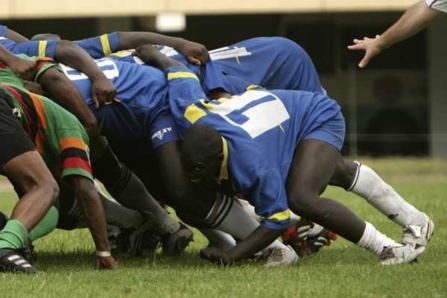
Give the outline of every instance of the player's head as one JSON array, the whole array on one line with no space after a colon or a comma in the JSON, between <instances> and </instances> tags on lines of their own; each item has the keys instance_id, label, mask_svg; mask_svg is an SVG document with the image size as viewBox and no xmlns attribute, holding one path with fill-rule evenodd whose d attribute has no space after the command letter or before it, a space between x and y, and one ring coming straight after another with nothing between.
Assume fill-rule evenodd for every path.
<instances>
[{"instance_id":1,"label":"player's head","mask_svg":"<svg viewBox=\"0 0 447 298\"><path fill-rule=\"evenodd\" d=\"M181 155L183 167L188 178L193 184L200 184L208 188L214 188L218 183L219 172L223 158L223 145L221 136L219 132L208 125L194 124L186 133L181 149Z\"/></svg>"},{"instance_id":2,"label":"player's head","mask_svg":"<svg viewBox=\"0 0 447 298\"><path fill-rule=\"evenodd\" d=\"M61 37L59 35L51 33L40 33L42 34L37 34L32 37L31 40L33 41L48 40L61 41Z\"/></svg>"}]
</instances>

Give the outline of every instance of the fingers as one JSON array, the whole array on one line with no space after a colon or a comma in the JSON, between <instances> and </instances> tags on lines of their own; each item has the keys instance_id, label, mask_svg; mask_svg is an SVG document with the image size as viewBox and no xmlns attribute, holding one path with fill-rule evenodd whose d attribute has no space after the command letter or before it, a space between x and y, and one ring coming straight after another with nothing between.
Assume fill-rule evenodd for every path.
<instances>
[{"instance_id":1,"label":"fingers","mask_svg":"<svg viewBox=\"0 0 447 298\"><path fill-rule=\"evenodd\" d=\"M97 95L94 93L92 97L95 108L99 108L100 103L99 102Z\"/></svg>"},{"instance_id":2,"label":"fingers","mask_svg":"<svg viewBox=\"0 0 447 298\"><path fill-rule=\"evenodd\" d=\"M202 65L202 61L198 58L194 57L188 57L188 61L193 64L201 66L199 65Z\"/></svg>"},{"instance_id":3,"label":"fingers","mask_svg":"<svg viewBox=\"0 0 447 298\"><path fill-rule=\"evenodd\" d=\"M359 68L363 68L366 67L369 62L371 58L369 56L365 55L363 59L361 60L359 64L358 63Z\"/></svg>"},{"instance_id":4,"label":"fingers","mask_svg":"<svg viewBox=\"0 0 447 298\"><path fill-rule=\"evenodd\" d=\"M111 257L97 257L95 263L95 269L100 270L108 269L109 270L114 269L117 267L117 263L114 258L110 256Z\"/></svg>"}]
</instances>

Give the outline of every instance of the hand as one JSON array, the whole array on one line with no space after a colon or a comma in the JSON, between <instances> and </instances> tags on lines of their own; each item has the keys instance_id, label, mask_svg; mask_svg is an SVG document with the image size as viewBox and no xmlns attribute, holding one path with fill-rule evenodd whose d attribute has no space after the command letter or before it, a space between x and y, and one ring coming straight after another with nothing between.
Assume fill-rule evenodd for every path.
<instances>
[{"instance_id":1,"label":"hand","mask_svg":"<svg viewBox=\"0 0 447 298\"><path fill-rule=\"evenodd\" d=\"M151 45L144 45L137 48L136 48L133 54L134 55L138 57L145 63L149 65L155 66L159 66L161 60L166 58L157 48Z\"/></svg>"},{"instance_id":2,"label":"hand","mask_svg":"<svg viewBox=\"0 0 447 298\"><path fill-rule=\"evenodd\" d=\"M348 46L348 49L353 50L361 50L365 51L365 54L363 58L358 65L360 68L364 68L374 56L378 55L384 48L384 47L381 40L379 35L375 35L377 36L374 38L370 38L366 37L365 36L363 40L359 39L355 39L353 40L354 44Z\"/></svg>"},{"instance_id":3,"label":"hand","mask_svg":"<svg viewBox=\"0 0 447 298\"><path fill-rule=\"evenodd\" d=\"M97 256L96 259L95 269L99 270L108 269L115 269L117 265L117 263L113 256L103 257L101 257Z\"/></svg>"},{"instance_id":4,"label":"hand","mask_svg":"<svg viewBox=\"0 0 447 298\"><path fill-rule=\"evenodd\" d=\"M178 45L175 49L183 55L190 63L198 65L204 65L209 59L209 54L207 49L204 45L186 40L184 39L180 39L180 41Z\"/></svg>"},{"instance_id":5,"label":"hand","mask_svg":"<svg viewBox=\"0 0 447 298\"><path fill-rule=\"evenodd\" d=\"M25 81L24 85L26 89L32 93L39 94L39 95L43 95L43 91L40 84L33 81Z\"/></svg>"},{"instance_id":6,"label":"hand","mask_svg":"<svg viewBox=\"0 0 447 298\"><path fill-rule=\"evenodd\" d=\"M26 80L33 81L36 75L37 70L35 62L28 60L20 59L18 58L11 62L9 66L17 76L23 80Z\"/></svg>"},{"instance_id":7,"label":"hand","mask_svg":"<svg viewBox=\"0 0 447 298\"><path fill-rule=\"evenodd\" d=\"M96 108L97 108L101 105L107 103L112 103L115 99L116 89L114 85L106 78L104 77L105 78L100 78L92 81L92 97Z\"/></svg>"},{"instance_id":8,"label":"hand","mask_svg":"<svg viewBox=\"0 0 447 298\"><path fill-rule=\"evenodd\" d=\"M201 250L200 253L201 258L206 259L214 263L224 265L230 265L234 263L234 260L231 258L225 253L216 248L212 247L208 247L206 248Z\"/></svg>"}]
</instances>

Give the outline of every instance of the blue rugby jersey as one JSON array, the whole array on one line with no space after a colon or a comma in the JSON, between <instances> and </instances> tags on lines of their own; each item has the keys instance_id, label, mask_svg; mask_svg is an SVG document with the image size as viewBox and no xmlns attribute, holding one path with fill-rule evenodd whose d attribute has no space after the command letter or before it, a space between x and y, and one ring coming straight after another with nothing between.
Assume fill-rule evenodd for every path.
<instances>
[{"instance_id":1,"label":"blue rugby jersey","mask_svg":"<svg viewBox=\"0 0 447 298\"><path fill-rule=\"evenodd\" d=\"M47 57L54 58L54 56L57 44L57 41L31 41L18 43L5 37L7 27L0 25L0 44L6 48L6 49L15 54L25 54L29 56Z\"/></svg>"},{"instance_id":2,"label":"blue rugby jersey","mask_svg":"<svg viewBox=\"0 0 447 298\"><path fill-rule=\"evenodd\" d=\"M197 123L209 125L219 131L228 144L228 166L229 176L238 191L255 206L255 211L262 218L261 225L271 229L283 229L289 226L289 214L285 183L297 144L324 124L332 119L340 116L340 106L333 100L322 94L303 91L297 91L275 90L271 91L261 90L252 90L232 97L209 101L201 89L196 76L184 67L172 67L167 70L169 85L171 111L176 119L181 130L186 131L192 124Z\"/></svg>"},{"instance_id":3,"label":"blue rugby jersey","mask_svg":"<svg viewBox=\"0 0 447 298\"><path fill-rule=\"evenodd\" d=\"M118 51L119 49L118 41L118 37L116 32L108 34L104 34L100 36L74 41L74 43L81 47L90 54L93 58L97 59L102 58Z\"/></svg>"},{"instance_id":4,"label":"blue rugby jersey","mask_svg":"<svg viewBox=\"0 0 447 298\"><path fill-rule=\"evenodd\" d=\"M147 133L147 129L151 126L153 121L163 115L169 112L169 108L167 100L167 82L164 73L157 69L152 67L143 67L137 64L133 64L117 61L108 58L104 58L95 60L98 66L109 80L116 86L116 97L121 103L113 103L113 108L106 105L95 110L91 92L92 88L91 82L87 76L74 69L61 64L63 70L66 75L76 86L83 96L85 101L91 108L96 115L104 116L112 114L104 112L114 112L116 121L112 123L120 123L117 117L121 117L122 125L122 131L121 135L136 138L144 137ZM128 135L131 131L132 135Z\"/></svg>"}]
</instances>

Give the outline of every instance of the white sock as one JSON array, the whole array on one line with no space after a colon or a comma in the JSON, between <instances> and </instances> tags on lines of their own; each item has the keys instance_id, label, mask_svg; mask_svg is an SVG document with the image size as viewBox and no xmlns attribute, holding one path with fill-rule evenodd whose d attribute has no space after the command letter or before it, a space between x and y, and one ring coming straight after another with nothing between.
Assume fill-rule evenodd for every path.
<instances>
[{"instance_id":1,"label":"white sock","mask_svg":"<svg viewBox=\"0 0 447 298\"><path fill-rule=\"evenodd\" d=\"M423 213L407 202L389 185L382 180L372 169L365 165L359 163L357 176L352 186L348 190L364 198L379 211L398 224L404 227L408 225L425 225L425 218Z\"/></svg>"},{"instance_id":2,"label":"white sock","mask_svg":"<svg viewBox=\"0 0 447 298\"><path fill-rule=\"evenodd\" d=\"M385 247L401 246L396 242L380 232L371 224L368 222L366 222L366 226L363 234L360 240L356 244L361 247L365 248L377 256L379 256Z\"/></svg>"},{"instance_id":3,"label":"white sock","mask_svg":"<svg viewBox=\"0 0 447 298\"><path fill-rule=\"evenodd\" d=\"M237 239L245 239L259 226L259 222L247 213L237 200L234 199L222 194L217 194L216 202L206 217L205 222L213 228L217 229L229 234Z\"/></svg>"},{"instance_id":4,"label":"white sock","mask_svg":"<svg viewBox=\"0 0 447 298\"><path fill-rule=\"evenodd\" d=\"M222 251L226 251L230 249L236 245L236 242L234 238L230 235L226 233L219 230L213 229L199 229L202 234L208 239L209 243L210 246L215 247L220 250Z\"/></svg>"},{"instance_id":5,"label":"white sock","mask_svg":"<svg viewBox=\"0 0 447 298\"><path fill-rule=\"evenodd\" d=\"M259 222L260 218L256 213L255 211L255 207L248 202L248 201L237 198L234 199L237 199L239 203L243 208L247 214L248 214L254 219Z\"/></svg>"},{"instance_id":6,"label":"white sock","mask_svg":"<svg viewBox=\"0 0 447 298\"><path fill-rule=\"evenodd\" d=\"M230 198L224 195L218 194L218 197L212 209L204 220L215 228L225 232L238 239L242 240L248 237L260 224L255 218L259 218L254 212L254 207L245 201L234 198ZM276 247L287 248L284 244L278 240L276 240L261 251L264 251ZM220 221L218 226L212 224Z\"/></svg>"},{"instance_id":7,"label":"white sock","mask_svg":"<svg viewBox=\"0 0 447 298\"><path fill-rule=\"evenodd\" d=\"M290 217L291 223L295 223L299 221L301 218L301 216L297 215L291 211L290 212Z\"/></svg>"}]
</instances>

